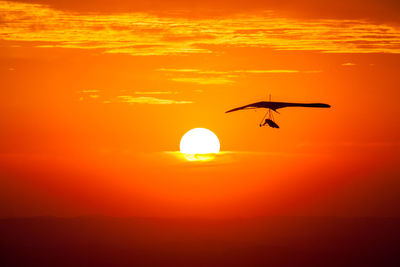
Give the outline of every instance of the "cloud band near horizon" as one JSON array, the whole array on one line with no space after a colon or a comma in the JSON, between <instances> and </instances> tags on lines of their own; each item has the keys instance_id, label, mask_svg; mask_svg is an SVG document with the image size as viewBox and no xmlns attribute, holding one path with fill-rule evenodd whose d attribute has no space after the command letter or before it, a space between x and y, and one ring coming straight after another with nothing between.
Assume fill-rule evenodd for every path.
<instances>
[{"instance_id":1,"label":"cloud band near horizon","mask_svg":"<svg viewBox=\"0 0 400 267\"><path fill-rule=\"evenodd\" d=\"M23 46L27 44L40 48L53 48L101 49L104 53L116 53L141 56L179 55L197 53L218 53L214 46L223 47L228 46L249 48L253 47L268 48L278 50L306 50L330 53L400 53L400 29L395 26L384 24L376 24L363 20L346 20L324 19L304 20L278 17L272 12L265 12L261 15L254 15L246 14L229 16L223 19L201 18L191 19L173 16L169 17L162 17L145 13L101 14L91 14L57 10L44 5L5 1L0 1L0 40L11 46Z\"/></svg>"}]
</instances>

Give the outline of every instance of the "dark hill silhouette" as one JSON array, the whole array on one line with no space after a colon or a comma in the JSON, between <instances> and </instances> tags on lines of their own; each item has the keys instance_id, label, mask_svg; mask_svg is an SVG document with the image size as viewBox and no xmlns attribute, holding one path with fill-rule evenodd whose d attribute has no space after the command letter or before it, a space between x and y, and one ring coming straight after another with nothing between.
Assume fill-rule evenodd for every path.
<instances>
[{"instance_id":1,"label":"dark hill silhouette","mask_svg":"<svg viewBox=\"0 0 400 267\"><path fill-rule=\"evenodd\" d=\"M315 217L275 217L259 219L216 220L190 219L148 219L126 218L92 217L64 218L40 217L20 219L0 219L0 247L1 251L0 266L156 266L241 266L245 267L260 266L399 266L400 245L400 219L386 218L345 218Z\"/></svg>"}]
</instances>

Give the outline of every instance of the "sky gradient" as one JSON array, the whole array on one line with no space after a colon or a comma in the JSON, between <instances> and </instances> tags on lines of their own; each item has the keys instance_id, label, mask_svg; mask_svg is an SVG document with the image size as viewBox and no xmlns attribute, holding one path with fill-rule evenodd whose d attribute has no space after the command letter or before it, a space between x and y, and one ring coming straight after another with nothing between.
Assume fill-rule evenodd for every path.
<instances>
[{"instance_id":1,"label":"sky gradient","mask_svg":"<svg viewBox=\"0 0 400 267\"><path fill-rule=\"evenodd\" d=\"M70 1L33 0L29 1L0 1L0 169L0 217L16 217L48 215L69 216L96 214L119 216L188 217L247 217L277 215L351 216L400 216L400 161L400 87L400 6L397 1L376 1L321 3L317 1L204 1L147 1L143 4L126 1ZM211 162L189 162L176 155L180 139L185 132L195 127L204 127L214 132L220 140L222 153ZM224 112L235 107L267 99L270 93L273 101L294 102L320 102L332 105L331 109L286 108L275 117L281 129L259 128L258 124L265 112L244 111L230 114Z\"/></svg>"}]
</instances>

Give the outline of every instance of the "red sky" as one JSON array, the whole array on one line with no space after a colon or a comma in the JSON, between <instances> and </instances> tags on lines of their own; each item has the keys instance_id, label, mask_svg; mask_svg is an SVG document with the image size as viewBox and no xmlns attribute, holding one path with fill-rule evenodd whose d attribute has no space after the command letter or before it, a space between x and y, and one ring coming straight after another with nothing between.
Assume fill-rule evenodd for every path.
<instances>
[{"instance_id":1,"label":"red sky","mask_svg":"<svg viewBox=\"0 0 400 267\"><path fill-rule=\"evenodd\" d=\"M100 214L120 216L224 216L305 215L369 216L399 216L399 177L400 113L399 108L400 32L397 1L347 1L323 4L319 1L201 1L152 1L145 4L128 1L0 1L0 152L0 217L46 215L65 216ZM187 162L169 152L178 150L180 137L194 127L209 128L219 137L223 153L211 162ZM251 111L225 114L228 109L266 99L269 93L275 101L329 103L333 108L321 110L296 108L282 109L276 120L282 129L259 128L258 124L264 113Z\"/></svg>"}]
</instances>

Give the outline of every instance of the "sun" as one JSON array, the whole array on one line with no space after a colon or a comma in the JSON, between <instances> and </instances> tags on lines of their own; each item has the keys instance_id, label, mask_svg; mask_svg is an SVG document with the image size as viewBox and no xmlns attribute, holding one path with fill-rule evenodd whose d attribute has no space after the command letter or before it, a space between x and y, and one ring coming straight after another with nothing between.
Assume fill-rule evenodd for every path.
<instances>
[{"instance_id":1,"label":"sun","mask_svg":"<svg viewBox=\"0 0 400 267\"><path fill-rule=\"evenodd\" d=\"M194 128L185 133L180 142L180 152L186 154L205 154L218 153L220 150L220 143L218 137L211 131L207 129L203 128Z\"/></svg>"}]
</instances>

